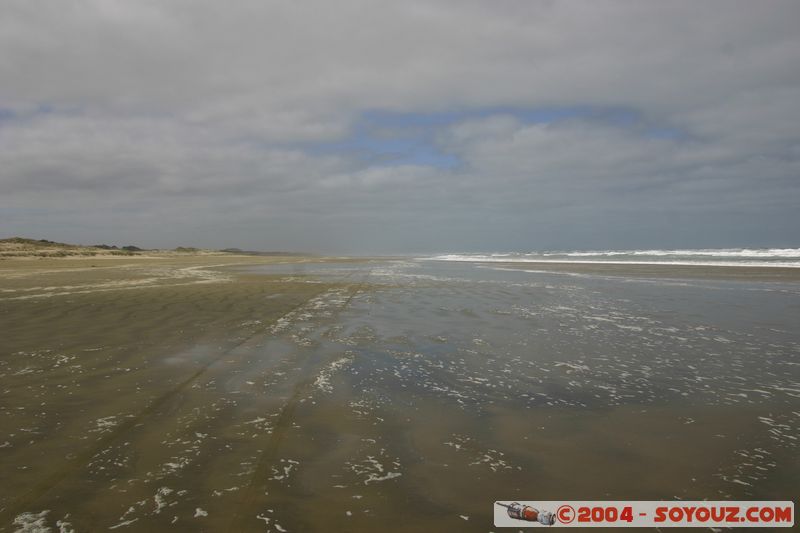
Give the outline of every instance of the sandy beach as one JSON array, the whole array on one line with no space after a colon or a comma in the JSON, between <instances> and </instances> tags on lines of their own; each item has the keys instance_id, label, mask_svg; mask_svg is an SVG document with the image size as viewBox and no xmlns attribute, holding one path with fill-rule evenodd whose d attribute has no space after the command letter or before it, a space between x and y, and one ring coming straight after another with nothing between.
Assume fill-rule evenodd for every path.
<instances>
[{"instance_id":1,"label":"sandy beach","mask_svg":"<svg viewBox=\"0 0 800 533\"><path fill-rule=\"evenodd\" d=\"M318 258L176 255L161 257L17 259L0 262L0 395L0 470L0 532L32 527L86 531L490 531L493 501L521 499L786 499L800 474L800 339L795 328L800 287L793 278L762 278L759 270L736 269L736 278L716 269L655 271L589 270L572 277L573 266L550 265L556 272L521 265L442 263L396 259L335 260Z\"/></svg>"},{"instance_id":2,"label":"sandy beach","mask_svg":"<svg viewBox=\"0 0 800 533\"><path fill-rule=\"evenodd\" d=\"M0 429L4 487L0 495L1 529L8 530L13 520L41 499L69 507L80 499L89 507L83 519L107 513L106 498L114 492L107 486L108 480L143 474L141 461L167 471L182 469L184 459L168 460L174 452L162 443L169 434L177 439L176 417L210 416L224 410L226 406L197 392L199 387L209 387L221 369L228 380L241 373L241 350L250 342L257 342L284 318L331 291L349 296L354 286L315 282L304 277L232 274L229 267L288 260L250 257L164 254L160 257L117 257L65 259L22 258L0 262L0 328L3 332L0 377L4 386ZM134 444L135 456L122 460L103 457ZM179 435L195 435L187 430L198 422L187 421ZM101 521L82 522L81 530L94 529ZM237 377L235 386L249 386Z\"/></svg>"}]
</instances>

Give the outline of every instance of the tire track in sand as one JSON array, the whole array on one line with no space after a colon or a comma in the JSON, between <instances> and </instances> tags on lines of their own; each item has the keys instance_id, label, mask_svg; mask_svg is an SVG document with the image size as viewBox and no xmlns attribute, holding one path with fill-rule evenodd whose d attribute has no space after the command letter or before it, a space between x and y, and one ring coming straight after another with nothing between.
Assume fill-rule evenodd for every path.
<instances>
[{"instance_id":1,"label":"tire track in sand","mask_svg":"<svg viewBox=\"0 0 800 533\"><path fill-rule=\"evenodd\" d=\"M110 432L96 441L89 447L70 458L69 456L66 463L51 474L14 499L4 508L0 508L0 527L11 522L19 514L26 511L37 501L71 475L87 466L96 455L120 439L150 416L158 412L161 407L167 404L221 360L256 336L263 334L283 317L292 313L306 305L309 301L323 293L330 286L326 285L311 294L304 300L276 319L265 324L258 330L203 365L184 380L158 397L133 417L127 418ZM350 304L351 296L345 305Z\"/></svg>"},{"instance_id":2,"label":"tire track in sand","mask_svg":"<svg viewBox=\"0 0 800 533\"><path fill-rule=\"evenodd\" d=\"M280 411L264 449L260 456L254 472L247 487L239 501L226 533L238 533L247 529L245 521L247 517L245 513L248 509L252 508L259 490L265 483L271 473L270 468L275 461L282 442L294 422L294 414L302 398L308 395L316 380L316 375L296 383L291 396ZM351 293L336 314L348 308L353 298L363 290L367 283L363 282L350 289Z\"/></svg>"}]
</instances>

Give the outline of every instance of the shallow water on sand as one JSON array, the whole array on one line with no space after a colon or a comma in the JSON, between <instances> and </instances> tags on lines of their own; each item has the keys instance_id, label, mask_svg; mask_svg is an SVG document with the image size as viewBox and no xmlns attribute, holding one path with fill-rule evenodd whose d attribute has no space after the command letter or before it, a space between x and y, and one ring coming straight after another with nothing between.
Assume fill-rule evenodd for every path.
<instances>
[{"instance_id":1,"label":"shallow water on sand","mask_svg":"<svg viewBox=\"0 0 800 533\"><path fill-rule=\"evenodd\" d=\"M2 526L11 531L27 523L58 529L57 520L80 532L113 529L136 531L490 531L495 500L714 499L792 499L800 476L800 285L791 283L625 278L512 271L469 264L446 264L398 260L355 263L282 265L259 268L261 272L332 284L225 352L203 345L158 360L183 388L154 406L145 402L89 421L65 405L59 408L86 431L81 435L30 421L28 427L66 440L48 443L50 454L62 447L77 460L41 459L38 439L24 452L23 417L6 448L0 433L0 457L5 485L0 506L14 511ZM10 369L0 377L7 396L23 392ZM197 375L197 360L211 362ZM92 395L85 387L76 400Z\"/></svg>"}]
</instances>

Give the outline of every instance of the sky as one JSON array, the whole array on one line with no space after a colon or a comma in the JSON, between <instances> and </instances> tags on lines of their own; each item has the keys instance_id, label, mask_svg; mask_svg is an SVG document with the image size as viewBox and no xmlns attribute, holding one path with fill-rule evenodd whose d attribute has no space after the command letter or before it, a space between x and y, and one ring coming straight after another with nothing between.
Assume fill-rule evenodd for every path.
<instances>
[{"instance_id":1,"label":"sky","mask_svg":"<svg viewBox=\"0 0 800 533\"><path fill-rule=\"evenodd\" d=\"M390 1L26 0L0 1L0 237L21 236L87 244L288 250L330 253L407 253L715 247L800 247L800 2L794 1L471 1Z\"/></svg>"}]
</instances>

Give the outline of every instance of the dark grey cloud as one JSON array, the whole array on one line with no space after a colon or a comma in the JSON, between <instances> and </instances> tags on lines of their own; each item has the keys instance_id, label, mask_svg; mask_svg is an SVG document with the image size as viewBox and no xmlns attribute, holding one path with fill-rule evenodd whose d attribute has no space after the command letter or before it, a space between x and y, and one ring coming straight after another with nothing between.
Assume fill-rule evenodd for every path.
<instances>
[{"instance_id":1,"label":"dark grey cloud","mask_svg":"<svg viewBox=\"0 0 800 533\"><path fill-rule=\"evenodd\" d=\"M793 1L739 2L368 2L144 1L138 2L9 0L0 9L0 232L78 241L125 240L148 246L178 245L272 247L334 251L494 250L530 248L797 245L800 196L800 47L800 5ZM382 143L419 129L418 142L455 164L443 165L426 156L370 157L349 148L364 116L374 112L452 118L403 129L390 121L373 126ZM549 120L534 117L554 110Z\"/></svg>"}]
</instances>

